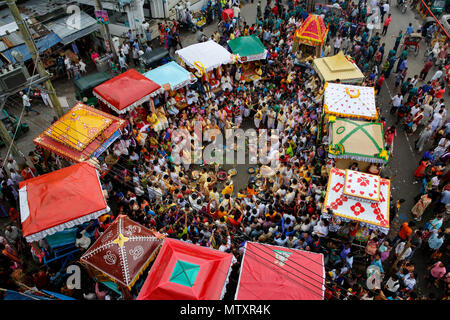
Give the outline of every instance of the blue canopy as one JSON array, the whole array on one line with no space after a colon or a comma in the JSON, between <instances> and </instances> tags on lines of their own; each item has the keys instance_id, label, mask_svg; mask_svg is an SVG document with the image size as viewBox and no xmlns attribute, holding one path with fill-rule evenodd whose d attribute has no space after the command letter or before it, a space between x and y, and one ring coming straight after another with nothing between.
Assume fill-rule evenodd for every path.
<instances>
[{"instance_id":1,"label":"blue canopy","mask_svg":"<svg viewBox=\"0 0 450 320\"><path fill-rule=\"evenodd\" d=\"M4 300L54 300L41 296L39 296L28 293L22 293L10 290L6 290L6 294L5 295Z\"/></svg>"},{"instance_id":2,"label":"blue canopy","mask_svg":"<svg viewBox=\"0 0 450 320\"><path fill-rule=\"evenodd\" d=\"M192 83L196 81L196 78L191 76L190 72L186 70L175 62L172 61L159 67L149 71L144 74L145 77L157 83L162 87L167 83L170 85L171 90L176 90L187 85Z\"/></svg>"},{"instance_id":3,"label":"blue canopy","mask_svg":"<svg viewBox=\"0 0 450 320\"><path fill-rule=\"evenodd\" d=\"M62 294L46 290L41 290L41 291L54 297L58 299L59 300L77 300L73 298Z\"/></svg>"},{"instance_id":4,"label":"blue canopy","mask_svg":"<svg viewBox=\"0 0 450 320\"><path fill-rule=\"evenodd\" d=\"M40 53L44 52L58 43L61 42L61 38L55 33L51 33L34 41ZM15 47L10 48L2 53L13 63L16 62L14 58L11 53L15 50L22 54L24 57L24 62L32 58L25 44L20 45Z\"/></svg>"}]
</instances>

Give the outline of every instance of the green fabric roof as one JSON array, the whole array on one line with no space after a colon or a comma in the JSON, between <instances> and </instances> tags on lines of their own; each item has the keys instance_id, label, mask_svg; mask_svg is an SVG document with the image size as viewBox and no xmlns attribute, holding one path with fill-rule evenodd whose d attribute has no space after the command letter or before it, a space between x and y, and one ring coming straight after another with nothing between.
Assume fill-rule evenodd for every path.
<instances>
[{"instance_id":1,"label":"green fabric roof","mask_svg":"<svg viewBox=\"0 0 450 320\"><path fill-rule=\"evenodd\" d=\"M335 122L331 123L330 140L329 142L331 147L337 147L339 144L343 150L339 153L334 155L338 158L348 156L352 159L365 158L382 159L379 155L384 149L384 135L382 123L354 120L341 118L337 118ZM388 162L385 158L384 162Z\"/></svg>"},{"instance_id":2,"label":"green fabric roof","mask_svg":"<svg viewBox=\"0 0 450 320\"><path fill-rule=\"evenodd\" d=\"M258 37L253 35L249 36L245 36L239 37L229 41L228 44L233 54L237 54L242 57L250 56L254 55L261 54L266 50L264 46Z\"/></svg>"},{"instance_id":3,"label":"green fabric roof","mask_svg":"<svg viewBox=\"0 0 450 320\"><path fill-rule=\"evenodd\" d=\"M169 281L175 283L189 287L193 286L198 273L201 266L194 264L190 263L180 260L178 260L176 264L172 273Z\"/></svg>"}]
</instances>

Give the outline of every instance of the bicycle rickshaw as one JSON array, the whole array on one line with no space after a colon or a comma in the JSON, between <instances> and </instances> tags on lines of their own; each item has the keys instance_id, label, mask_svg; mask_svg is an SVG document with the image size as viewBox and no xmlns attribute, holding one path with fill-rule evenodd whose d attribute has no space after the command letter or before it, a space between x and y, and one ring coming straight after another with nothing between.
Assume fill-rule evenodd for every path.
<instances>
[{"instance_id":1,"label":"bicycle rickshaw","mask_svg":"<svg viewBox=\"0 0 450 320\"><path fill-rule=\"evenodd\" d=\"M420 42L422 38L422 35L418 33L411 33L409 36L405 37L403 48L406 49L411 50L409 49L414 48L414 55L417 56L419 52L420 48Z\"/></svg>"}]
</instances>

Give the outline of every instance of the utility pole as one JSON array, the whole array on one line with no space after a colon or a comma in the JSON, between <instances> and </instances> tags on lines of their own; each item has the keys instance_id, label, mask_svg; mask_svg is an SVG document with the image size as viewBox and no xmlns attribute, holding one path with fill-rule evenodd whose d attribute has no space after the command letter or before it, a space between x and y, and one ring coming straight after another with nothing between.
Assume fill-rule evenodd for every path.
<instances>
[{"instance_id":1,"label":"utility pole","mask_svg":"<svg viewBox=\"0 0 450 320\"><path fill-rule=\"evenodd\" d=\"M24 154L20 151L12 139L12 138L2 121L0 121L0 137L5 144L6 150L10 149L11 152L13 156L16 160L20 168L22 169L26 162L24 158ZM3 107L6 102L7 97L3 99L3 101L0 101L0 110L4 108ZM4 158L4 163L6 163L8 159ZM21 125L18 122L17 125Z\"/></svg>"},{"instance_id":2,"label":"utility pole","mask_svg":"<svg viewBox=\"0 0 450 320\"><path fill-rule=\"evenodd\" d=\"M315 0L307 0L307 11L309 14L313 14L315 11Z\"/></svg>"},{"instance_id":3,"label":"utility pole","mask_svg":"<svg viewBox=\"0 0 450 320\"><path fill-rule=\"evenodd\" d=\"M118 60L117 53L116 54L115 48L110 35L109 28L108 24L103 24L102 22L101 27L101 31L107 48L109 47L110 50L113 54L113 59L117 64ZM94 0L95 8L95 10L99 11L104 9L103 8L101 2L101 0Z\"/></svg>"},{"instance_id":4,"label":"utility pole","mask_svg":"<svg viewBox=\"0 0 450 320\"><path fill-rule=\"evenodd\" d=\"M24 22L22 17L16 5L15 0L6 0L6 1L19 29L20 32L30 53L34 63L41 77L45 77L49 75L45 68L39 55L39 52L33 39L30 34L27 24ZM53 106L58 117L62 117L65 113L62 108L58 98L56 94L50 79L44 83L46 90L47 90Z\"/></svg>"}]
</instances>

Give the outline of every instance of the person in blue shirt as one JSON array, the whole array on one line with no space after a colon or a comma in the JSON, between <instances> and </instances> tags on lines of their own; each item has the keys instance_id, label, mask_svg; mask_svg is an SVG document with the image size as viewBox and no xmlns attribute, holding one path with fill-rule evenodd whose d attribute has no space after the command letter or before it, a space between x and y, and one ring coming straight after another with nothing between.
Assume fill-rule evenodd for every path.
<instances>
[{"instance_id":1,"label":"person in blue shirt","mask_svg":"<svg viewBox=\"0 0 450 320\"><path fill-rule=\"evenodd\" d=\"M408 36L412 33L413 33L414 30L412 26L412 23L409 23L409 26L407 28L406 33Z\"/></svg>"},{"instance_id":2,"label":"person in blue shirt","mask_svg":"<svg viewBox=\"0 0 450 320\"><path fill-rule=\"evenodd\" d=\"M422 90L424 94L430 92L430 91L432 88L431 81L428 81L426 85L425 83L421 88L421 90Z\"/></svg>"},{"instance_id":3,"label":"person in blue shirt","mask_svg":"<svg viewBox=\"0 0 450 320\"><path fill-rule=\"evenodd\" d=\"M380 272L383 273L384 273L384 270L382 265L381 258L379 254L375 254L373 260L370 265L374 265L379 267L380 268Z\"/></svg>"}]
</instances>

